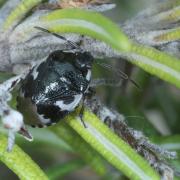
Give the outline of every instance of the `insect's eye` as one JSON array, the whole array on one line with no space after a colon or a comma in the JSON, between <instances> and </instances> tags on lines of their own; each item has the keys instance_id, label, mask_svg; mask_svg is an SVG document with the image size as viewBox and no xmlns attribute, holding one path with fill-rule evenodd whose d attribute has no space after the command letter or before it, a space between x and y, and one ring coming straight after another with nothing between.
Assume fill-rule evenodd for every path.
<instances>
[{"instance_id":1,"label":"insect's eye","mask_svg":"<svg viewBox=\"0 0 180 180\"><path fill-rule=\"evenodd\" d=\"M76 66L79 68L84 68L85 67L85 63L81 60L83 59L77 59L76 62Z\"/></svg>"}]
</instances>

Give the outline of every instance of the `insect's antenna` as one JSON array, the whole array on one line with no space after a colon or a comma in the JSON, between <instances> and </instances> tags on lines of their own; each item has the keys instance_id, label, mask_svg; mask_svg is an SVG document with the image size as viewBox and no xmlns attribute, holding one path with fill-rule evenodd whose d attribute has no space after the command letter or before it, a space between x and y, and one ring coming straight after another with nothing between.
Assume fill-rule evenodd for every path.
<instances>
[{"instance_id":1,"label":"insect's antenna","mask_svg":"<svg viewBox=\"0 0 180 180\"><path fill-rule=\"evenodd\" d=\"M96 63L104 68L109 70L113 70L113 72L123 79L128 80L135 86L139 89L141 90L141 87L132 79L128 77L128 75L121 71L113 68L111 65L105 63L101 63L96 61Z\"/></svg>"},{"instance_id":2,"label":"insect's antenna","mask_svg":"<svg viewBox=\"0 0 180 180\"><path fill-rule=\"evenodd\" d=\"M77 44L71 41L70 41L64 37L56 33L54 33L46 29L41 27L36 26L33 28L35 28L44 32L54 35L54 36L63 40L67 42L73 49L77 49L81 50L80 46Z\"/></svg>"}]
</instances>

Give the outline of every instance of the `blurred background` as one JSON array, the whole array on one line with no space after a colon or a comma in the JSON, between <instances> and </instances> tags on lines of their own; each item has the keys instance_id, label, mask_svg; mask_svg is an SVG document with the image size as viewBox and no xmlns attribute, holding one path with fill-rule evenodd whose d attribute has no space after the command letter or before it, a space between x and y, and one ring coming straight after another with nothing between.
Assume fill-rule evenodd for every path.
<instances>
[{"instance_id":1,"label":"blurred background","mask_svg":"<svg viewBox=\"0 0 180 180\"><path fill-rule=\"evenodd\" d=\"M163 145L164 142L180 142L178 134L180 134L180 90L164 82L159 79L148 74L138 68L133 66L122 59L117 60L113 59L105 59L104 62L110 63L115 67L126 73L140 85L142 90L140 90L131 84L130 82L124 81L121 87L109 87L105 86L97 87L97 94L104 103L124 115L126 121L129 126L141 131L153 141ZM31 143L28 142L21 138L18 138L17 143L24 151L28 153L37 164L54 179L80 180L87 179L85 180L112 179L127 179L105 162L111 172L109 176L105 177L101 177L94 172L81 158L77 153L62 140L58 138L53 134L45 129L34 129L30 128L35 140ZM105 13L104 14L112 19L116 23L120 24L136 15L140 11L150 6L155 6L156 0L114 0L113 2L117 4L116 8ZM94 65L93 72L93 78L102 77L114 77L113 70L109 72L101 67ZM1 162L0 167L0 179L5 179L12 180L19 179L6 167ZM172 162L175 168L180 170L180 162L178 160ZM4 79L0 77L1 82ZM56 177L57 172L60 174Z\"/></svg>"}]
</instances>

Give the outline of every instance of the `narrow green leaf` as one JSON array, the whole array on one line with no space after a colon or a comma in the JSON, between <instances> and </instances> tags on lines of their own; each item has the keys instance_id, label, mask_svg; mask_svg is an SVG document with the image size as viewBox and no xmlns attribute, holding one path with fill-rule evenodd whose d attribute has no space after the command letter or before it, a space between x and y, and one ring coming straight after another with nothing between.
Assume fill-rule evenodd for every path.
<instances>
[{"instance_id":1,"label":"narrow green leaf","mask_svg":"<svg viewBox=\"0 0 180 180\"><path fill-rule=\"evenodd\" d=\"M49 128L49 129L59 137L68 143L73 149L76 152L80 155L85 162L89 164L94 171L98 174L102 176L106 174L107 172L107 168L106 168L103 160L99 155L94 149L90 147L90 145L86 142L70 127L65 123L62 121L56 125Z\"/></svg>"},{"instance_id":2,"label":"narrow green leaf","mask_svg":"<svg viewBox=\"0 0 180 180\"><path fill-rule=\"evenodd\" d=\"M68 162L52 167L47 170L46 173L48 176L50 180L61 179L66 175L72 173L72 172L81 168L86 165L85 164L82 160L76 159L78 160L72 160Z\"/></svg>"},{"instance_id":3,"label":"narrow green leaf","mask_svg":"<svg viewBox=\"0 0 180 180\"><path fill-rule=\"evenodd\" d=\"M168 21L171 22L175 22L179 20L180 20L180 6L178 6L174 8L168 12L168 10L165 14L164 12L164 16L160 15L162 16L162 20Z\"/></svg>"},{"instance_id":4,"label":"narrow green leaf","mask_svg":"<svg viewBox=\"0 0 180 180\"><path fill-rule=\"evenodd\" d=\"M122 32L115 24L106 18L99 14L76 9L58 10L41 17L39 22L36 24L44 26L50 30L54 32L71 32L85 34L97 39L104 41L120 52L125 54L128 60L150 73L157 76L162 79L172 83L179 87L180 87L180 60L172 56L149 47L145 47L135 43L132 43Z\"/></svg>"},{"instance_id":5,"label":"narrow green leaf","mask_svg":"<svg viewBox=\"0 0 180 180\"><path fill-rule=\"evenodd\" d=\"M5 22L4 21L3 29L6 30L10 29L10 28L25 16L25 14L35 6L39 4L39 3L43 1L44 0L22 0L14 9L7 18Z\"/></svg>"},{"instance_id":6,"label":"narrow green leaf","mask_svg":"<svg viewBox=\"0 0 180 180\"><path fill-rule=\"evenodd\" d=\"M140 45L141 44L132 43L131 52L132 53L127 54L127 58L134 64L135 64L151 74L155 75L160 78L164 80L172 83L178 87L180 88L180 60L172 56L157 50L153 48Z\"/></svg>"},{"instance_id":7,"label":"narrow green leaf","mask_svg":"<svg viewBox=\"0 0 180 180\"><path fill-rule=\"evenodd\" d=\"M162 42L160 43L165 42L176 41L180 40L180 27L172 29L171 29L163 32L153 38L155 42Z\"/></svg>"},{"instance_id":8,"label":"narrow green leaf","mask_svg":"<svg viewBox=\"0 0 180 180\"><path fill-rule=\"evenodd\" d=\"M157 23L161 23L159 24L164 23L162 24L169 23L169 24L172 23L177 22L180 18L180 6L177 5L179 4L174 4L175 7L174 8L172 7L166 11L161 12L152 16L153 17L150 17L149 21L155 22ZM163 6L163 3L162 4Z\"/></svg>"},{"instance_id":9,"label":"narrow green leaf","mask_svg":"<svg viewBox=\"0 0 180 180\"><path fill-rule=\"evenodd\" d=\"M180 5L180 1L178 0L168 0L166 1L157 3L155 7L154 5L153 8L151 7L147 10L149 11L145 11L148 13L148 16L152 16L156 15L155 16L161 12L164 12L169 10L175 7Z\"/></svg>"},{"instance_id":10,"label":"narrow green leaf","mask_svg":"<svg viewBox=\"0 0 180 180\"><path fill-rule=\"evenodd\" d=\"M34 26L40 26L48 29L53 32L62 33L75 33L82 34L90 36L94 38L105 42L112 47L122 55L125 58L140 67L144 70L154 75L179 87L180 87L180 60L174 57L150 47L146 47L136 43L134 43L128 39L128 37L122 32L118 26L108 19L100 14L86 11L78 9L65 9L54 11L40 17L31 22L20 25L16 30L17 32L14 34L21 34L21 38L19 39L19 43L28 40L28 35L34 33Z\"/></svg>"},{"instance_id":11,"label":"narrow green leaf","mask_svg":"<svg viewBox=\"0 0 180 180\"><path fill-rule=\"evenodd\" d=\"M22 180L30 180L34 179L39 180L44 180L48 179L47 177L37 164L35 164L31 158L16 145L14 147L11 153L6 151L7 143L7 139L2 135L0 135L0 160L7 166Z\"/></svg>"},{"instance_id":12,"label":"narrow green leaf","mask_svg":"<svg viewBox=\"0 0 180 180\"><path fill-rule=\"evenodd\" d=\"M168 150L176 150L180 151L180 135L173 135L173 136L157 137L156 136L152 138L152 141L156 143L157 144L158 144L162 147Z\"/></svg>"},{"instance_id":13,"label":"narrow green leaf","mask_svg":"<svg viewBox=\"0 0 180 180\"><path fill-rule=\"evenodd\" d=\"M5 0L0 0L0 6L2 6L4 4Z\"/></svg>"},{"instance_id":14,"label":"narrow green leaf","mask_svg":"<svg viewBox=\"0 0 180 180\"><path fill-rule=\"evenodd\" d=\"M100 40L104 41L116 49L123 51L128 51L130 47L129 45L129 41L125 34L119 29L119 27L109 20L103 16L98 13L85 11L78 9L66 9L62 10L58 10L41 17L40 22L44 22L45 26L52 31L57 32L71 32L85 34Z\"/></svg>"},{"instance_id":15,"label":"narrow green leaf","mask_svg":"<svg viewBox=\"0 0 180 180\"><path fill-rule=\"evenodd\" d=\"M65 151L70 153L74 152L70 146L69 147L65 141L64 141L59 137L50 131L48 130L50 129L45 128L40 130L35 128L35 129L33 128L31 129L30 130L31 134L33 134L33 138L36 140L32 142L29 144L28 142L29 147L31 144L31 146L33 145L35 146L39 144L43 144L48 146L50 147L57 148L62 151ZM26 143L27 146L27 142L24 141L21 136L18 138L18 142L22 143Z\"/></svg>"},{"instance_id":16,"label":"narrow green leaf","mask_svg":"<svg viewBox=\"0 0 180 180\"><path fill-rule=\"evenodd\" d=\"M135 180L138 179L146 179L146 180L150 179L157 180L155 179L160 179L157 173L149 166L148 162L147 162L141 157L127 144L117 136L105 125L93 114L87 111L84 114L84 119L87 126L87 128L83 128L85 127L78 121L76 120L71 116L66 117L66 121L74 130L78 132L81 137L86 141L106 159L111 164L122 172L128 177Z\"/></svg>"}]
</instances>

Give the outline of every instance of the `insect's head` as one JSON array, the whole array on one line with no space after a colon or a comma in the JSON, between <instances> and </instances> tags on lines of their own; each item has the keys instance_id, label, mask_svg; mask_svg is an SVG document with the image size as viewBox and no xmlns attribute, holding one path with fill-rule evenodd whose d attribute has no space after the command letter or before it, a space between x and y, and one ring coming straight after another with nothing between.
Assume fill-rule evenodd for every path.
<instances>
[{"instance_id":1,"label":"insect's head","mask_svg":"<svg viewBox=\"0 0 180 180\"><path fill-rule=\"evenodd\" d=\"M76 67L82 70L91 69L92 67L93 62L94 58L92 56L89 52L80 52L76 53L76 61L75 63Z\"/></svg>"}]
</instances>

